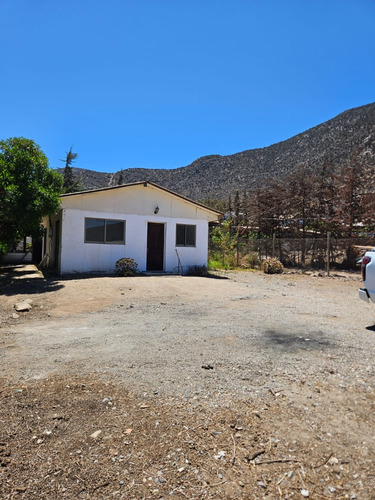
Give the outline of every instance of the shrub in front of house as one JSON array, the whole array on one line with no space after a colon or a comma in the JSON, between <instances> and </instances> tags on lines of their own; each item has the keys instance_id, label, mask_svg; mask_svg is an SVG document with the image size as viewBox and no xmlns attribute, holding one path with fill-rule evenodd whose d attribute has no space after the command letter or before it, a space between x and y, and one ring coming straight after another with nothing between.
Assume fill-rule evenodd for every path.
<instances>
[{"instance_id":1,"label":"shrub in front of house","mask_svg":"<svg viewBox=\"0 0 375 500\"><path fill-rule=\"evenodd\" d=\"M284 269L282 264L278 259L272 258L270 258L263 261L262 266L264 273L269 274L279 274L283 273L283 269Z\"/></svg>"},{"instance_id":2,"label":"shrub in front of house","mask_svg":"<svg viewBox=\"0 0 375 500\"><path fill-rule=\"evenodd\" d=\"M137 269L138 265L134 259L130 258L122 258L117 261L115 265L115 271L116 275L124 277L133 276L136 274Z\"/></svg>"}]
</instances>

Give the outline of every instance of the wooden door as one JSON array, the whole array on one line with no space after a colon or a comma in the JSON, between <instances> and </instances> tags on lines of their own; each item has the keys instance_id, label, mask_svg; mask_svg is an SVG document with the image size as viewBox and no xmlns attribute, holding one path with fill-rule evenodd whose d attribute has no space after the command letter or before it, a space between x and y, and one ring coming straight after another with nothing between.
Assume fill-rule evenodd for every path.
<instances>
[{"instance_id":1,"label":"wooden door","mask_svg":"<svg viewBox=\"0 0 375 500\"><path fill-rule=\"evenodd\" d=\"M162 271L164 268L164 224L160 223L148 223L147 242L147 271Z\"/></svg>"}]
</instances>

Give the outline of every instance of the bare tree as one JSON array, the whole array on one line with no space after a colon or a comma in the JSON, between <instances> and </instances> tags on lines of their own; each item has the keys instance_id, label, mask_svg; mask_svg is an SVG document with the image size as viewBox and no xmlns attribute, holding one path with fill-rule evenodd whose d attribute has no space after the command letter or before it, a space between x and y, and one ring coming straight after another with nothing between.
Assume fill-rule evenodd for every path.
<instances>
[{"instance_id":1,"label":"bare tree","mask_svg":"<svg viewBox=\"0 0 375 500\"><path fill-rule=\"evenodd\" d=\"M284 184L286 187L286 209L290 227L296 236L302 238L301 247L301 263L304 267L306 258L306 249L305 240L309 230L311 229L317 217L318 199L318 179L315 173L310 168L305 165L298 165L294 172L285 178Z\"/></svg>"},{"instance_id":2,"label":"bare tree","mask_svg":"<svg viewBox=\"0 0 375 500\"><path fill-rule=\"evenodd\" d=\"M364 203L364 196L368 187L365 181L365 167L358 153L355 153L351 158L349 164L341 169L340 174L340 186L337 192L337 216L340 220L343 232L349 238L354 234L356 226L362 222L362 217L366 211Z\"/></svg>"},{"instance_id":3,"label":"bare tree","mask_svg":"<svg viewBox=\"0 0 375 500\"><path fill-rule=\"evenodd\" d=\"M312 223L313 228L317 234L325 234L329 231L337 235L339 229L336 213L337 207L337 191L339 187L339 180L335 172L337 171L337 167L325 158L321 166L315 170L316 174L316 204L315 219Z\"/></svg>"},{"instance_id":4,"label":"bare tree","mask_svg":"<svg viewBox=\"0 0 375 500\"><path fill-rule=\"evenodd\" d=\"M349 164L341 169L340 176L340 186L337 192L337 211L336 216L341 226L343 235L350 239L356 236L357 232L363 232L365 223L373 222L374 208L373 195L374 183L373 179L374 173L372 168L371 174L359 152L355 151L350 159ZM346 258L345 265L348 267L354 267L357 256L357 252L350 241L346 251Z\"/></svg>"},{"instance_id":5,"label":"bare tree","mask_svg":"<svg viewBox=\"0 0 375 500\"><path fill-rule=\"evenodd\" d=\"M286 196L284 183L279 180L270 180L263 188L259 188L250 192L246 209L249 225L254 232L258 233L258 237L267 236L271 236L275 232L279 233L281 223L285 217L285 204Z\"/></svg>"}]
</instances>

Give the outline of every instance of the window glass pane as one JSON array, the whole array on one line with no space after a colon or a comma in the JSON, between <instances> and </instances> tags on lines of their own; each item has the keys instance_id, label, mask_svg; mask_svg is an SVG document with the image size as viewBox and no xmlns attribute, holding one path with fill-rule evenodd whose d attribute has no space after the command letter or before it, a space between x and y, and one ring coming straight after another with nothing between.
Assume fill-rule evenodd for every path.
<instances>
[{"instance_id":1,"label":"window glass pane","mask_svg":"<svg viewBox=\"0 0 375 500\"><path fill-rule=\"evenodd\" d=\"M87 218L85 221L85 242L95 242L104 243L104 233L105 221L102 219L96 219Z\"/></svg>"},{"instance_id":2,"label":"window glass pane","mask_svg":"<svg viewBox=\"0 0 375 500\"><path fill-rule=\"evenodd\" d=\"M186 225L186 230L185 245L188 246L195 246L196 234L196 226L194 225Z\"/></svg>"},{"instance_id":3,"label":"window glass pane","mask_svg":"<svg viewBox=\"0 0 375 500\"><path fill-rule=\"evenodd\" d=\"M176 227L176 246L185 246L185 225L179 224L177 224Z\"/></svg>"},{"instance_id":4,"label":"window glass pane","mask_svg":"<svg viewBox=\"0 0 375 500\"><path fill-rule=\"evenodd\" d=\"M107 220L106 223L106 242L109 243L123 243L124 241L124 223L123 221L111 220Z\"/></svg>"},{"instance_id":5,"label":"window glass pane","mask_svg":"<svg viewBox=\"0 0 375 500\"><path fill-rule=\"evenodd\" d=\"M196 246L196 225L192 225L176 224L176 246Z\"/></svg>"}]
</instances>

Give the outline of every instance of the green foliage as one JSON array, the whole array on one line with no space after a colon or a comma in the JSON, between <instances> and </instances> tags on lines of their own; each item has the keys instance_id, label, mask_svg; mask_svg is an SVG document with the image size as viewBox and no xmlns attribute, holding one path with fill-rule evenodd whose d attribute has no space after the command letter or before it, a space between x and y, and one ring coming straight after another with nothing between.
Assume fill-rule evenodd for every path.
<instances>
[{"instance_id":1,"label":"green foliage","mask_svg":"<svg viewBox=\"0 0 375 500\"><path fill-rule=\"evenodd\" d=\"M229 195L228 202L227 210L229 213L231 217L232 211L232 200L231 195Z\"/></svg>"},{"instance_id":2,"label":"green foliage","mask_svg":"<svg viewBox=\"0 0 375 500\"><path fill-rule=\"evenodd\" d=\"M221 269L223 270L227 270L231 269L235 267L235 256L234 254L230 254L224 261L222 253L217 251L212 253L208 260L208 269L215 270Z\"/></svg>"},{"instance_id":3,"label":"green foliage","mask_svg":"<svg viewBox=\"0 0 375 500\"><path fill-rule=\"evenodd\" d=\"M213 209L224 213L226 211L227 207L227 203L225 200L215 199L209 197L200 201L200 203L208 207L213 208Z\"/></svg>"},{"instance_id":4,"label":"green foliage","mask_svg":"<svg viewBox=\"0 0 375 500\"><path fill-rule=\"evenodd\" d=\"M71 193L81 191L83 188L81 181L81 179L75 180L72 165L78 156L78 154L72 152L72 145L69 150L66 154L65 160L59 160L65 162L65 165L63 173L64 182L63 185L64 193Z\"/></svg>"},{"instance_id":5,"label":"green foliage","mask_svg":"<svg viewBox=\"0 0 375 500\"><path fill-rule=\"evenodd\" d=\"M216 226L211 234L211 241L215 246L221 253L221 258L224 268L229 268L235 266L235 260L234 251L236 247L238 238L238 234L236 233L232 234L232 219L227 219L229 220L224 220L220 226Z\"/></svg>"},{"instance_id":6,"label":"green foliage","mask_svg":"<svg viewBox=\"0 0 375 500\"><path fill-rule=\"evenodd\" d=\"M63 178L48 167L48 160L38 145L31 140L22 137L18 137L0 141L0 248L4 249L7 245L19 240L26 235L39 236L41 232L41 220L43 216L55 214L58 210L60 205L59 196L62 190Z\"/></svg>"},{"instance_id":7,"label":"green foliage","mask_svg":"<svg viewBox=\"0 0 375 500\"><path fill-rule=\"evenodd\" d=\"M224 268L224 265L221 258L216 258L218 257L214 255L208 259L208 269L215 270Z\"/></svg>"},{"instance_id":8,"label":"green foliage","mask_svg":"<svg viewBox=\"0 0 375 500\"><path fill-rule=\"evenodd\" d=\"M2 260L4 255L8 250L8 245L4 243L3 244L0 240L0 263Z\"/></svg>"},{"instance_id":9,"label":"green foliage","mask_svg":"<svg viewBox=\"0 0 375 500\"><path fill-rule=\"evenodd\" d=\"M116 268L115 273L119 276L125 277L134 276L136 273L138 266L138 265L134 259L130 258L122 258L117 261L115 265Z\"/></svg>"},{"instance_id":10,"label":"green foliage","mask_svg":"<svg viewBox=\"0 0 375 500\"><path fill-rule=\"evenodd\" d=\"M188 276L192 276L207 277L208 273L208 271L207 266L203 265L196 265L192 266L189 266L185 274Z\"/></svg>"},{"instance_id":11,"label":"green foliage","mask_svg":"<svg viewBox=\"0 0 375 500\"><path fill-rule=\"evenodd\" d=\"M283 273L283 266L281 262L277 259L273 258L270 258L263 261L262 265L264 273L269 274L279 274Z\"/></svg>"}]
</instances>

